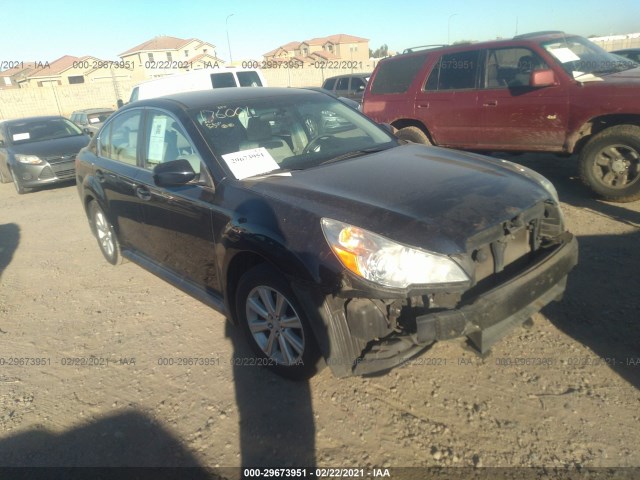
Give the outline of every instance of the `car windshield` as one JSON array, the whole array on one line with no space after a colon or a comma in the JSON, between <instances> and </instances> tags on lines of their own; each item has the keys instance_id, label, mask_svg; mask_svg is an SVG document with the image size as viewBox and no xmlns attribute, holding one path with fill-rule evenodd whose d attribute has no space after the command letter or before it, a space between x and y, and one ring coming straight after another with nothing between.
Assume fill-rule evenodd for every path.
<instances>
[{"instance_id":1,"label":"car windshield","mask_svg":"<svg viewBox=\"0 0 640 480\"><path fill-rule=\"evenodd\" d=\"M105 112L100 112L92 113L87 115L88 123L93 125L98 124L104 123L105 120L110 116L113 111L103 111Z\"/></svg>"},{"instance_id":2,"label":"car windshield","mask_svg":"<svg viewBox=\"0 0 640 480\"><path fill-rule=\"evenodd\" d=\"M341 160L393 147L398 144L394 137L348 106L332 97L323 94L313 95L275 95L268 98L251 99L240 102L213 105L193 110L189 113L212 148L222 159L238 179L269 173L282 173L289 170L299 170L315 167L324 163Z\"/></svg>"},{"instance_id":3,"label":"car windshield","mask_svg":"<svg viewBox=\"0 0 640 480\"><path fill-rule=\"evenodd\" d=\"M583 80L588 77L599 76L627 70L638 66L634 63L623 59L616 55L610 53L586 39L582 37L569 37L561 39L542 43L542 47L554 57L560 64L564 70L575 78Z\"/></svg>"},{"instance_id":4,"label":"car windshield","mask_svg":"<svg viewBox=\"0 0 640 480\"><path fill-rule=\"evenodd\" d=\"M84 134L80 128L67 119L61 118L54 118L52 119L37 119L13 122L7 126L9 136L13 144L22 144L43 141Z\"/></svg>"}]
</instances>

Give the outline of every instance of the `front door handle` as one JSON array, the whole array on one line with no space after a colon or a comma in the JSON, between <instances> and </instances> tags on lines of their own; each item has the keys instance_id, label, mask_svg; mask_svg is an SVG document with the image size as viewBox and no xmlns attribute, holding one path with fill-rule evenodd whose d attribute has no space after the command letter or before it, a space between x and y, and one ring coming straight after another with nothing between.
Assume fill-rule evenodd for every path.
<instances>
[{"instance_id":1,"label":"front door handle","mask_svg":"<svg viewBox=\"0 0 640 480\"><path fill-rule=\"evenodd\" d=\"M485 107L494 107L498 105L498 104L497 100L490 100L483 103L484 108Z\"/></svg>"},{"instance_id":2,"label":"front door handle","mask_svg":"<svg viewBox=\"0 0 640 480\"><path fill-rule=\"evenodd\" d=\"M151 199L151 194L149 190L145 187L141 186L136 186L135 189L136 196L145 201L147 201Z\"/></svg>"}]
</instances>

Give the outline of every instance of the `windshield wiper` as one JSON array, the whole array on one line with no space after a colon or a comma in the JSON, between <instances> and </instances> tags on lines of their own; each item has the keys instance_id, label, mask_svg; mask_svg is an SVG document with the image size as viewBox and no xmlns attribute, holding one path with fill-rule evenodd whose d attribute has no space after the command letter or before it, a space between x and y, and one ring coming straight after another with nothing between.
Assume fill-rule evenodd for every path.
<instances>
[{"instance_id":1,"label":"windshield wiper","mask_svg":"<svg viewBox=\"0 0 640 480\"><path fill-rule=\"evenodd\" d=\"M382 147L380 146L357 150L347 152L336 157L331 158L320 163L319 165L329 164L347 159L365 155L370 153L374 153L386 150L392 147L386 146Z\"/></svg>"}]
</instances>

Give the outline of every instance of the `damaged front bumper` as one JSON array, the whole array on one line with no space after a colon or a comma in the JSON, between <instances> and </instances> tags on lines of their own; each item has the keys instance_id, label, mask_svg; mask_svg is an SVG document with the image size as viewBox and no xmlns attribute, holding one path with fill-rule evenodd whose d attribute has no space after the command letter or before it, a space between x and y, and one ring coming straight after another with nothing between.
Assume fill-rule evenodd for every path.
<instances>
[{"instance_id":1,"label":"damaged front bumper","mask_svg":"<svg viewBox=\"0 0 640 480\"><path fill-rule=\"evenodd\" d=\"M455 308L424 313L415 317L415 331L395 333L376 342L366 342L353 329L354 322L345 308L343 302L328 298L314 302L307 295L305 303L318 313L320 322L315 322L314 331L326 360L334 375L340 377L372 373L389 369L402 363L436 341L466 336L479 351L484 353L515 325L519 325L552 301L560 299L565 289L568 272L578 263L578 244L574 236L567 232L562 235L561 244L503 283L470 299L460 302ZM367 316L359 320L367 328Z\"/></svg>"}]
</instances>

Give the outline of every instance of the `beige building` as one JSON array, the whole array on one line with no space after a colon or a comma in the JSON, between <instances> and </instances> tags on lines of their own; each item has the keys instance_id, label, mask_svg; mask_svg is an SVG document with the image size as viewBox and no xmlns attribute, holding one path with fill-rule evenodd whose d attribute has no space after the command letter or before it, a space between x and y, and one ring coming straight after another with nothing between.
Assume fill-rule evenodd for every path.
<instances>
[{"instance_id":1,"label":"beige building","mask_svg":"<svg viewBox=\"0 0 640 480\"><path fill-rule=\"evenodd\" d=\"M0 72L0 89L4 89L19 88L26 85L27 80L30 73L36 70L35 62L16 62L16 65L9 69Z\"/></svg>"},{"instance_id":2,"label":"beige building","mask_svg":"<svg viewBox=\"0 0 640 480\"><path fill-rule=\"evenodd\" d=\"M139 81L152 78L160 77L202 68L215 68L223 65L224 61L217 57L216 46L198 39L184 39L168 36L158 36L132 48L118 55L127 64L133 65L134 79Z\"/></svg>"},{"instance_id":3,"label":"beige building","mask_svg":"<svg viewBox=\"0 0 640 480\"><path fill-rule=\"evenodd\" d=\"M32 70L28 73L20 84L21 87L40 87L82 84L131 79L133 70L114 66L122 62L104 61L92 56L75 57L75 56L66 55L52 62L37 62Z\"/></svg>"},{"instance_id":4,"label":"beige building","mask_svg":"<svg viewBox=\"0 0 640 480\"><path fill-rule=\"evenodd\" d=\"M290 42L262 55L265 61L286 61L294 59L306 63L312 63L320 61L348 61L365 62L369 60L369 40L364 38L354 36L345 34L330 35L332 36L314 38L300 42Z\"/></svg>"}]
</instances>

